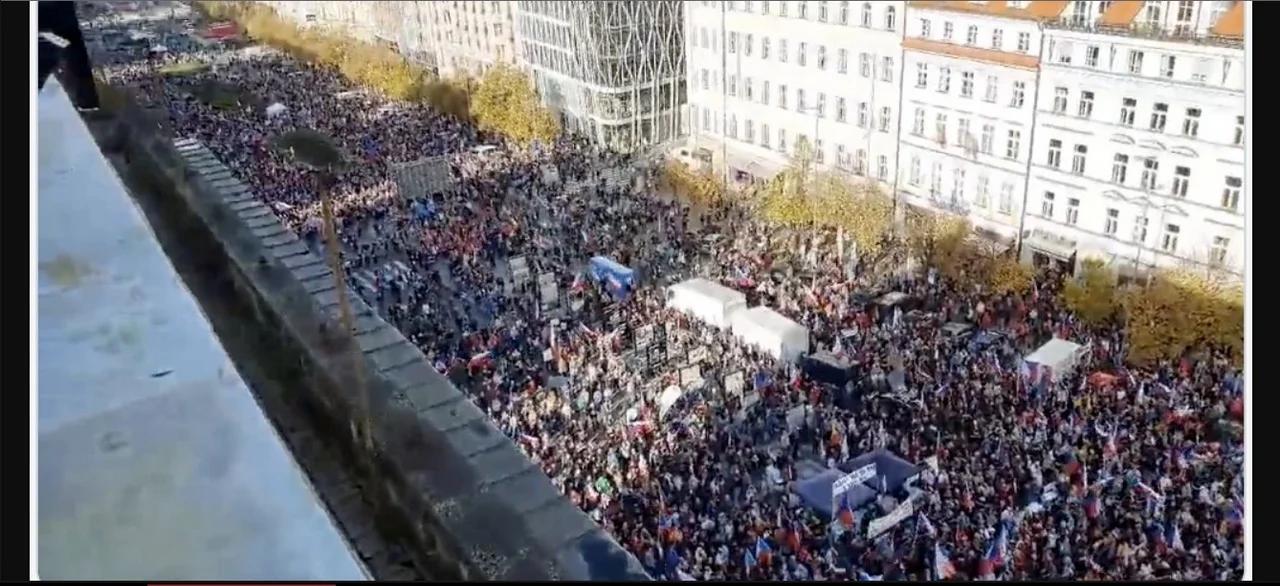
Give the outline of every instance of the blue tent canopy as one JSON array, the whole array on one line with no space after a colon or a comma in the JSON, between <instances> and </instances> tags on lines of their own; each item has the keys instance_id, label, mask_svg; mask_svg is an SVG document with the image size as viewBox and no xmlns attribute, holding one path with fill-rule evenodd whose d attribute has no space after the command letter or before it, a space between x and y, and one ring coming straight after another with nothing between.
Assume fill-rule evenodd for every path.
<instances>
[{"instance_id":1,"label":"blue tent canopy","mask_svg":"<svg viewBox=\"0 0 1280 586\"><path fill-rule=\"evenodd\" d=\"M872 463L876 464L877 475L863 483L855 486L847 492L849 505L854 511L870 503L879 495L882 481L885 488L890 492L898 490L909 480L921 472L921 468L884 449L881 449L858 456L839 465L837 470L828 470L793 485L793 490L805 504L820 514L829 517L833 515L832 504L832 487L835 480L852 471Z\"/></svg>"},{"instance_id":2,"label":"blue tent canopy","mask_svg":"<svg viewBox=\"0 0 1280 586\"><path fill-rule=\"evenodd\" d=\"M624 297L634 287L635 275L633 269L620 264L609 258L601 256L591 258L589 265L590 274L595 281L605 283L609 290L616 297Z\"/></svg>"}]
</instances>

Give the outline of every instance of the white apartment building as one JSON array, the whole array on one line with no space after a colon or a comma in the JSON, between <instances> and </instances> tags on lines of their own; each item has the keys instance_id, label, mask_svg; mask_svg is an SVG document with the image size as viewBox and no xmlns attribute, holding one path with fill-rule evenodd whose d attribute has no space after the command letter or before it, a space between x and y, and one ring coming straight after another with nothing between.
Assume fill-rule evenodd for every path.
<instances>
[{"instance_id":1,"label":"white apartment building","mask_svg":"<svg viewBox=\"0 0 1280 586\"><path fill-rule=\"evenodd\" d=\"M1149 1L1145 2L1072 2L1060 19L1047 25L1023 246L1024 258L1041 261L1091 257L1103 259L1121 271L1184 264L1217 266L1243 276L1245 243L1245 120L1244 3L1232 2Z\"/></svg>"},{"instance_id":2,"label":"white apartment building","mask_svg":"<svg viewBox=\"0 0 1280 586\"><path fill-rule=\"evenodd\" d=\"M815 1L773 1L685 2L689 96L688 143L695 156L724 172L726 165L731 180L767 179L786 165L800 139L806 139L814 149L815 164L878 180L889 188L896 173L902 58L901 36L904 24L904 2Z\"/></svg>"},{"instance_id":3,"label":"white apartment building","mask_svg":"<svg viewBox=\"0 0 1280 586\"><path fill-rule=\"evenodd\" d=\"M1058 16L1066 2L913 2L909 2L904 43L905 71L903 82L902 143L898 188L900 203L962 216L994 240L1012 244L1020 231L1027 183L1026 172L1034 138L1033 120L1038 97L1037 80L1042 43L1040 21Z\"/></svg>"},{"instance_id":4,"label":"white apartment building","mask_svg":"<svg viewBox=\"0 0 1280 586\"><path fill-rule=\"evenodd\" d=\"M436 51L431 33L430 2L360 1L280 1L270 0L261 2L274 9L278 15L306 27L322 27L346 34L363 41L382 43L431 70L436 69Z\"/></svg>"},{"instance_id":5,"label":"white apartment building","mask_svg":"<svg viewBox=\"0 0 1280 586\"><path fill-rule=\"evenodd\" d=\"M564 128L623 151L664 143L681 135L681 112L685 104L685 81L684 32L681 1L670 0L638 2L622 1L577 2L561 1L518 1L516 37L522 63L527 67L543 102L559 115Z\"/></svg>"},{"instance_id":6,"label":"white apartment building","mask_svg":"<svg viewBox=\"0 0 1280 586\"><path fill-rule=\"evenodd\" d=\"M461 1L439 1L418 3L425 5L429 16L430 35L434 44L439 73L444 76L463 75L479 77L495 64L517 64L514 17L513 13L516 3L510 2L465 0Z\"/></svg>"}]
</instances>

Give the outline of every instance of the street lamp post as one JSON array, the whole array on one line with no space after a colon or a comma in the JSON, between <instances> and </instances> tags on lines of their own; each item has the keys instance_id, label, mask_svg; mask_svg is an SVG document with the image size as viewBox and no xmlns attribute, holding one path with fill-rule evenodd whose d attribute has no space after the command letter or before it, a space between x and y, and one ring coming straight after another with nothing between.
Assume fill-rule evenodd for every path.
<instances>
[{"instance_id":1,"label":"street lamp post","mask_svg":"<svg viewBox=\"0 0 1280 586\"><path fill-rule=\"evenodd\" d=\"M312 172L320 202L324 225L326 256L332 272L338 300L340 324L344 333L337 338L350 344L355 391L359 395L360 408L363 429L357 431L367 449L372 451L373 445L371 405L365 377L363 356L355 336L355 330L348 290L344 264L342 260L338 230L332 207L331 194L333 186L336 181L335 173L343 164L342 155L328 138L316 133L307 133L305 146L293 140L293 144L287 147L289 157L302 167ZM297 131L293 131L294 139L301 139Z\"/></svg>"}]
</instances>

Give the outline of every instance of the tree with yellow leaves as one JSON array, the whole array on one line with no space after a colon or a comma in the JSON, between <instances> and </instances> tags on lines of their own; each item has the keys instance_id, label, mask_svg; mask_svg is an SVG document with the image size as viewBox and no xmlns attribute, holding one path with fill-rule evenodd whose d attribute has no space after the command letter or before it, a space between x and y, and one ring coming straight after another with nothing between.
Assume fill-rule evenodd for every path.
<instances>
[{"instance_id":1,"label":"tree with yellow leaves","mask_svg":"<svg viewBox=\"0 0 1280 586\"><path fill-rule=\"evenodd\" d=\"M813 150L807 139L802 138L797 141L789 164L766 184L763 189L764 211L767 219L779 224L790 227L816 226L818 217L819 205L815 200L816 192L812 172Z\"/></svg>"},{"instance_id":2,"label":"tree with yellow leaves","mask_svg":"<svg viewBox=\"0 0 1280 586\"><path fill-rule=\"evenodd\" d=\"M1213 281L1195 273L1177 269L1158 272L1146 287L1133 287L1121 296L1129 342L1129 359L1138 364L1147 364L1157 360L1175 359L1187 351L1211 344L1229 350L1237 361L1242 357L1244 327L1242 290L1233 284Z\"/></svg>"},{"instance_id":3,"label":"tree with yellow leaves","mask_svg":"<svg viewBox=\"0 0 1280 586\"><path fill-rule=\"evenodd\" d=\"M725 193L721 182L715 178L708 169L696 170L691 169L684 163L677 160L667 160L663 170L663 179L676 196L703 205L711 206L719 203L723 200Z\"/></svg>"},{"instance_id":4,"label":"tree with yellow leaves","mask_svg":"<svg viewBox=\"0 0 1280 586\"><path fill-rule=\"evenodd\" d=\"M987 274L987 284L991 292L1001 295L1013 294L1020 295L1030 291L1034 283L1034 274L1030 267L1019 263L1017 259L1010 255L1002 254L990 260L986 266L979 265L975 266L975 274Z\"/></svg>"},{"instance_id":5,"label":"tree with yellow leaves","mask_svg":"<svg viewBox=\"0 0 1280 586\"><path fill-rule=\"evenodd\" d=\"M510 65L502 64L491 68L484 76L471 101L471 114L481 129L499 132L520 145L529 145L535 140L547 143L554 141L560 133L558 121L550 111L543 107L527 76Z\"/></svg>"},{"instance_id":6,"label":"tree with yellow leaves","mask_svg":"<svg viewBox=\"0 0 1280 586\"><path fill-rule=\"evenodd\" d=\"M906 215L906 240L909 253L923 263L935 267L946 276L953 279L960 279L965 265L966 250L963 243L972 231L967 221L955 217L922 210L910 210Z\"/></svg>"},{"instance_id":7,"label":"tree with yellow leaves","mask_svg":"<svg viewBox=\"0 0 1280 586\"><path fill-rule=\"evenodd\" d=\"M1118 301L1116 276L1098 259L1090 258L1083 261L1076 277L1068 281L1063 288L1062 295L1067 307L1086 324L1093 326L1099 326L1110 323L1116 314Z\"/></svg>"},{"instance_id":8,"label":"tree with yellow leaves","mask_svg":"<svg viewBox=\"0 0 1280 586\"><path fill-rule=\"evenodd\" d=\"M810 189L813 193L808 204L816 207L809 211L819 225L837 229L840 241L848 240L851 257L876 255L882 248L887 234L892 224L893 204L891 199L870 182L854 184L844 175L833 172L819 172L813 178Z\"/></svg>"}]
</instances>

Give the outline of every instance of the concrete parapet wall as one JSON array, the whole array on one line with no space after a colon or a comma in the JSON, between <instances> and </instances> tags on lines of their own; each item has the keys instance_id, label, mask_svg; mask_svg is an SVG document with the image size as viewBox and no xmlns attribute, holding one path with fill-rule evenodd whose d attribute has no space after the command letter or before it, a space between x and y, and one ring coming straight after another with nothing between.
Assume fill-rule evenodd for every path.
<instances>
[{"instance_id":1,"label":"concrete parapet wall","mask_svg":"<svg viewBox=\"0 0 1280 586\"><path fill-rule=\"evenodd\" d=\"M364 402L355 391L350 339L338 335L338 302L332 274L323 258L313 255L267 206L205 147L191 138L170 142L150 124L120 115L115 138L130 161L151 168L178 208L189 212L190 237L221 255L207 265L226 271L254 315L243 315L304 374L305 383L296 388L299 400L359 472L367 498L379 509L379 518L394 517L398 537L413 550L414 561L434 579L509 580L649 580L638 561L560 493L545 474L516 448L477 407L433 368L418 349L351 292L357 342L361 351L373 423L374 454L368 454L356 432Z\"/></svg>"}]
</instances>

